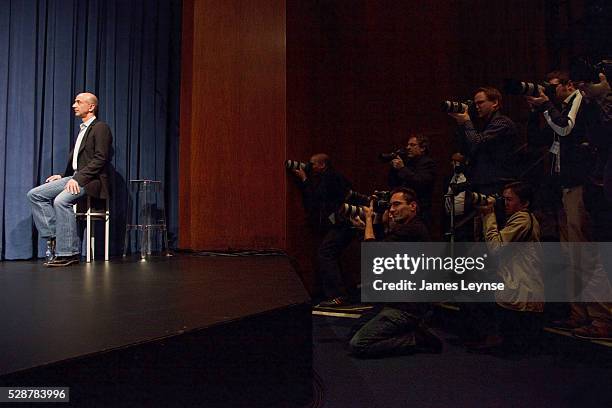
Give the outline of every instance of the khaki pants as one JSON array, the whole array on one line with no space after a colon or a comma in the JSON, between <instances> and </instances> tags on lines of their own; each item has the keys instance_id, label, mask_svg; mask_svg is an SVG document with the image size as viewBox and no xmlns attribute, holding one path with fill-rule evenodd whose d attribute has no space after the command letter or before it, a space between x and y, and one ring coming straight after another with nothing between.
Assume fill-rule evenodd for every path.
<instances>
[{"instance_id":1,"label":"khaki pants","mask_svg":"<svg viewBox=\"0 0 612 408\"><path fill-rule=\"evenodd\" d=\"M609 299L612 292L609 281L596 245L573 245L571 243L592 242L590 218L584 204L583 197L583 185L570 188L564 188L562 196L562 208L559 215L559 228L561 242L565 243L564 248L568 253L570 261L570 270L568 276L568 288L571 297L579 297L583 302L571 303L571 311L570 318L580 321L591 321L595 325L612 327L612 303L600 301L604 299Z\"/></svg>"}]
</instances>

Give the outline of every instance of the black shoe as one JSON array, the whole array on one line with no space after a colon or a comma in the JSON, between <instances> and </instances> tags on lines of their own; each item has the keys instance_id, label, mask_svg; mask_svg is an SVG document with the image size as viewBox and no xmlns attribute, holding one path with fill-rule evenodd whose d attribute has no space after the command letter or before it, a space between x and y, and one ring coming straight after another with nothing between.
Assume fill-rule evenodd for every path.
<instances>
[{"instance_id":1,"label":"black shoe","mask_svg":"<svg viewBox=\"0 0 612 408\"><path fill-rule=\"evenodd\" d=\"M76 255L66 256L57 256L52 260L44 264L48 267L63 267L75 264L78 264L80 261L80 256L81 255L77 254Z\"/></svg>"}]
</instances>

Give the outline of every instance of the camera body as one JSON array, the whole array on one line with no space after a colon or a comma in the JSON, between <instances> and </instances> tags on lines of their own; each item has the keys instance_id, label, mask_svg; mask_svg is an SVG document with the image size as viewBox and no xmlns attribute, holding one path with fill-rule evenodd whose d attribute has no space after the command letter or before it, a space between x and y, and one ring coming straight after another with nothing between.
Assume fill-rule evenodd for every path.
<instances>
[{"instance_id":1,"label":"camera body","mask_svg":"<svg viewBox=\"0 0 612 408\"><path fill-rule=\"evenodd\" d=\"M389 153L382 153L378 156L380 161L384 163L387 163L398 157L405 161L407 160L407 153L405 148L400 148L393 152Z\"/></svg>"},{"instance_id":2,"label":"camera body","mask_svg":"<svg viewBox=\"0 0 612 408\"><path fill-rule=\"evenodd\" d=\"M372 196L374 199L374 205L373 207L375 212L381 214L390 208L390 202L391 196L390 191L374 191Z\"/></svg>"}]
</instances>

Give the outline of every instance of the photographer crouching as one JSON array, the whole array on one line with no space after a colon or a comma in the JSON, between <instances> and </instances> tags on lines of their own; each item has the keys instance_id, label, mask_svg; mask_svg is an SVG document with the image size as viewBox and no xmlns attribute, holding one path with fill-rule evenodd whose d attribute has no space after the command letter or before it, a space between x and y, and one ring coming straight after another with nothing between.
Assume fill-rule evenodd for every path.
<instances>
[{"instance_id":1,"label":"photographer crouching","mask_svg":"<svg viewBox=\"0 0 612 408\"><path fill-rule=\"evenodd\" d=\"M317 306L322 307L341 307L348 304L347 288L343 281L339 261L343 252L350 244L356 234L349 220L337 216L336 211L343 202L347 192L351 187L349 181L341 174L334 169L330 157L326 154L320 153L312 156L308 164L297 168L292 171L300 180L300 187L302 191L304 205L309 223L317 232L322 241L318 247L316 260L318 276L326 299Z\"/></svg>"},{"instance_id":2,"label":"photographer crouching","mask_svg":"<svg viewBox=\"0 0 612 408\"><path fill-rule=\"evenodd\" d=\"M490 254L500 257L497 272L504 284L505 290L495 294L498 307L489 311L497 317L490 316L480 324L489 325L486 336L479 341L465 344L469 349L484 350L501 346L517 351L523 351L528 348L541 329L541 318L544 307L544 290L541 259L539 252L540 228L538 221L529 209L533 199L533 189L523 182L515 182L505 185L503 192L504 208L507 219L503 228L499 227L494 208L496 200L488 197L486 204L479 208L485 241ZM523 245L508 245L517 242L526 243ZM487 312L484 308L480 312Z\"/></svg>"},{"instance_id":3,"label":"photographer crouching","mask_svg":"<svg viewBox=\"0 0 612 408\"><path fill-rule=\"evenodd\" d=\"M442 348L442 343L425 325L423 316L429 308L429 304L413 303L394 303L389 306L385 306L380 312L356 332L349 342L349 349L352 354L358 357L377 357L398 354L411 354L417 352L440 352ZM365 221L364 241L370 241L378 240L386 242L425 242L430 240L428 231L423 222L417 214L418 207L416 194L413 190L405 188L397 188L391 192L390 207L383 217L383 224L374 223L379 219L374 212L373 205L362 208ZM385 229L384 221L388 221L389 227Z\"/></svg>"}]
</instances>

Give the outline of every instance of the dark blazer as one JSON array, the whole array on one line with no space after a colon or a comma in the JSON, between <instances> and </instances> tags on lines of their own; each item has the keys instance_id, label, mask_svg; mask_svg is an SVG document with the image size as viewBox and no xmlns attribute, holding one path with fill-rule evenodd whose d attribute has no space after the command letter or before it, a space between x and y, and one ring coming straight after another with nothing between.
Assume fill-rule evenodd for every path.
<instances>
[{"instance_id":1,"label":"dark blazer","mask_svg":"<svg viewBox=\"0 0 612 408\"><path fill-rule=\"evenodd\" d=\"M427 213L431 211L433 190L437 172L437 167L436 162L427 155L422 155L412 160L404 159L405 167L398 170L391 168L389 173L388 182L390 188L393 189L397 187L406 187L415 190L420 206L422 212Z\"/></svg>"},{"instance_id":2,"label":"dark blazer","mask_svg":"<svg viewBox=\"0 0 612 408\"><path fill-rule=\"evenodd\" d=\"M110 197L110 188L108 164L110 159L110 155L112 142L112 134L108 125L96 118L87 129L80 146L77 158L77 172L73 172L72 163L74 148L70 151L67 167L63 177L72 176L78 182L79 186L84 187L88 195L97 198L105 199Z\"/></svg>"}]
</instances>

